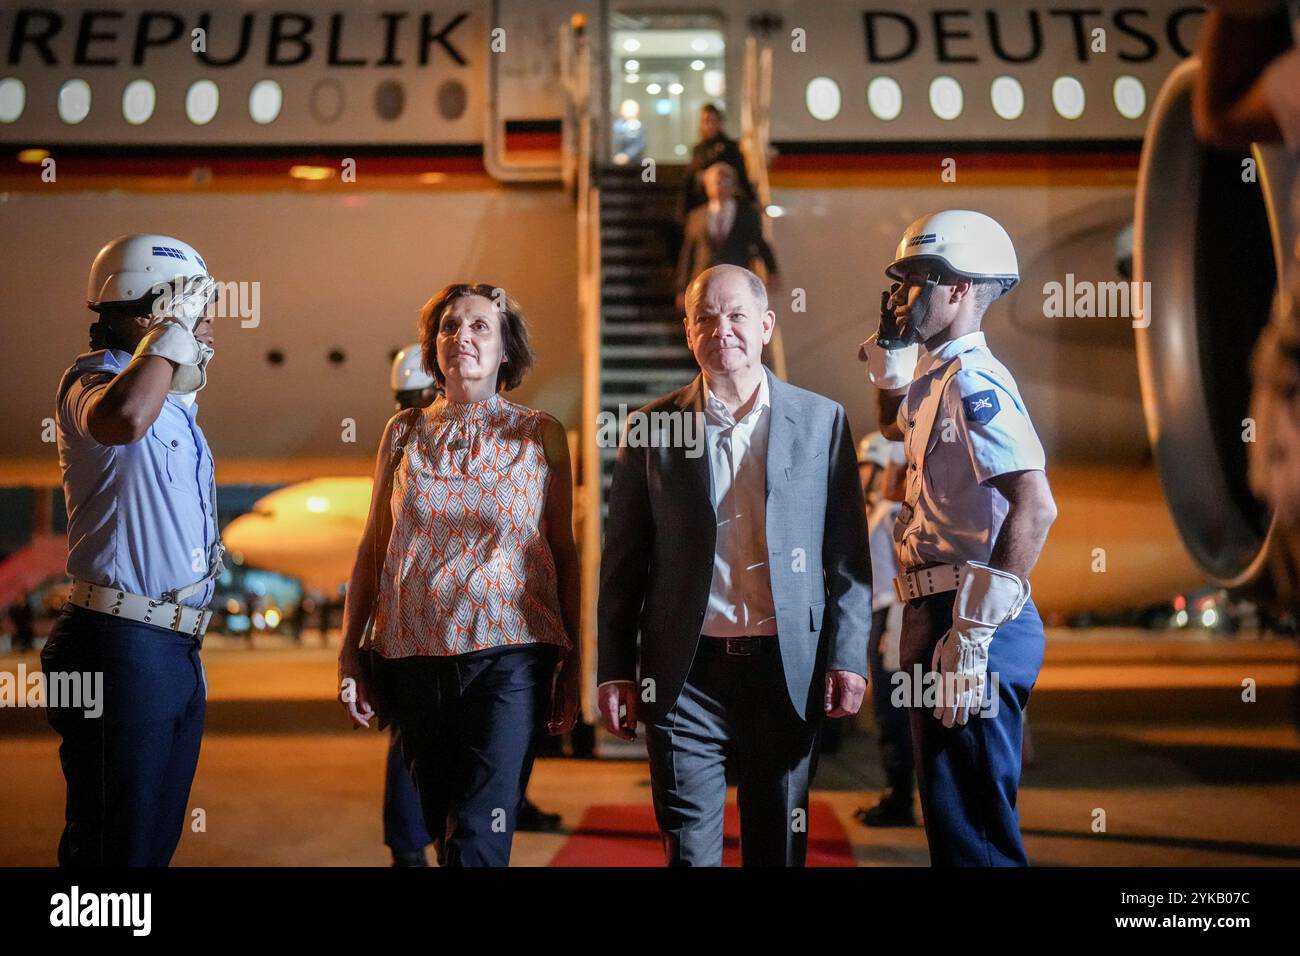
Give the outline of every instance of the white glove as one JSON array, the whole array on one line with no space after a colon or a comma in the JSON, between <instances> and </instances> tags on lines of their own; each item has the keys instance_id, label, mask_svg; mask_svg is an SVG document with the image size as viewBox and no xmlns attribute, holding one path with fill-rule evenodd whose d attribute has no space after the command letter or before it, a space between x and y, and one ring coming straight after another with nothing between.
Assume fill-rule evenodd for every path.
<instances>
[{"instance_id":1,"label":"white glove","mask_svg":"<svg viewBox=\"0 0 1300 956\"><path fill-rule=\"evenodd\" d=\"M947 727L966 724L972 713L978 714L983 704L988 664L988 648L998 626L1017 617L1030 595L1030 583L1013 574L978 562L968 562L962 568L954 606L952 627L937 644L932 658L931 669L938 673L938 702L932 713Z\"/></svg>"},{"instance_id":2,"label":"white glove","mask_svg":"<svg viewBox=\"0 0 1300 956\"><path fill-rule=\"evenodd\" d=\"M877 344L878 332L874 332L860 347L858 359L867 363L867 380L878 389L897 389L911 384L918 359L918 345L914 344L894 349L885 349Z\"/></svg>"},{"instance_id":3,"label":"white glove","mask_svg":"<svg viewBox=\"0 0 1300 956\"><path fill-rule=\"evenodd\" d=\"M155 319L137 347L135 356L150 354L164 357L176 364L169 391L174 394L190 394L202 389L206 383L206 367L214 353L213 349L199 341L193 331L201 323L208 304L215 290L215 282L209 276L199 276L156 287L161 292L152 307Z\"/></svg>"}]
</instances>

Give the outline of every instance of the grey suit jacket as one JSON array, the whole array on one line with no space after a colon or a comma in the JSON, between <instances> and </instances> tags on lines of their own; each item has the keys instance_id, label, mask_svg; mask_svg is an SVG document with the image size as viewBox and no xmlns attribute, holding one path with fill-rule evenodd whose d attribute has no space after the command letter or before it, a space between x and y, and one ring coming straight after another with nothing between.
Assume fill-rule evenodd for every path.
<instances>
[{"instance_id":1,"label":"grey suit jacket","mask_svg":"<svg viewBox=\"0 0 1300 956\"><path fill-rule=\"evenodd\" d=\"M781 381L767 367L771 415L766 464L766 538L780 649L790 702L798 715L811 721L822 713L825 670L834 668L867 676L867 643L871 620L871 569L866 522L853 441L843 407L829 399ZM677 699L696 653L712 581L717 521L711 498L711 476L700 417L701 456L689 458L684 447L621 447L614 469L602 561L598 613L598 681L637 680L640 717L653 720L665 715ZM701 375L690 384L642 408L644 412L704 413ZM646 680L652 681L653 699L647 701Z\"/></svg>"}]
</instances>

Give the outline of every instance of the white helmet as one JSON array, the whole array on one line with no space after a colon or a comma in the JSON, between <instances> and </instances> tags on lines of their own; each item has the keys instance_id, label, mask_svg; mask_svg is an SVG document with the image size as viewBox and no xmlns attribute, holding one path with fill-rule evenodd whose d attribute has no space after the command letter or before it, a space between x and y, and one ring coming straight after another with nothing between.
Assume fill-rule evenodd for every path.
<instances>
[{"instance_id":1,"label":"white helmet","mask_svg":"<svg viewBox=\"0 0 1300 956\"><path fill-rule=\"evenodd\" d=\"M160 283L170 283L175 279L210 275L203 259L192 246L173 237L154 234L137 234L117 238L105 245L97 255L90 270L87 289L87 305L96 311L105 303L134 301L143 297Z\"/></svg>"},{"instance_id":2,"label":"white helmet","mask_svg":"<svg viewBox=\"0 0 1300 956\"><path fill-rule=\"evenodd\" d=\"M880 431L875 431L860 440L857 450L858 464L871 464L883 468L887 467L892 460L900 464L905 461L903 443L887 439Z\"/></svg>"},{"instance_id":3,"label":"white helmet","mask_svg":"<svg viewBox=\"0 0 1300 956\"><path fill-rule=\"evenodd\" d=\"M885 270L889 277L900 280L908 264L917 260L938 262L946 273L969 279L994 279L1003 281L1003 295L1012 289L1019 280L1018 264L1014 246L1005 229L994 219L981 213L968 210L945 210L918 219L908 226L897 248L894 259Z\"/></svg>"},{"instance_id":4,"label":"white helmet","mask_svg":"<svg viewBox=\"0 0 1300 956\"><path fill-rule=\"evenodd\" d=\"M394 392L417 390L433 387L435 380L423 367L423 355L420 345L416 343L405 348L396 354L391 371L391 387Z\"/></svg>"}]
</instances>

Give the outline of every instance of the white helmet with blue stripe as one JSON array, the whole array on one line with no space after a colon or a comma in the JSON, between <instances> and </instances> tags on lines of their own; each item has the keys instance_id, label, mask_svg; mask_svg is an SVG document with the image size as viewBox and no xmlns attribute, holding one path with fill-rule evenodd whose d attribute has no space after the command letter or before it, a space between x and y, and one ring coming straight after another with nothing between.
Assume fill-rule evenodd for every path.
<instances>
[{"instance_id":1,"label":"white helmet with blue stripe","mask_svg":"<svg viewBox=\"0 0 1300 956\"><path fill-rule=\"evenodd\" d=\"M1001 281L1004 295L1019 281L1019 268L1013 243L1007 232L997 221L982 213L970 210L953 209L923 216L908 226L886 271L889 277L901 282L911 267L935 265L942 276Z\"/></svg>"},{"instance_id":2,"label":"white helmet with blue stripe","mask_svg":"<svg viewBox=\"0 0 1300 956\"><path fill-rule=\"evenodd\" d=\"M91 267L87 289L87 305L96 312L105 303L137 301L147 295L157 286L170 283L179 278L210 277L205 261L191 245L173 237L155 234L136 234L115 238L101 249Z\"/></svg>"}]
</instances>

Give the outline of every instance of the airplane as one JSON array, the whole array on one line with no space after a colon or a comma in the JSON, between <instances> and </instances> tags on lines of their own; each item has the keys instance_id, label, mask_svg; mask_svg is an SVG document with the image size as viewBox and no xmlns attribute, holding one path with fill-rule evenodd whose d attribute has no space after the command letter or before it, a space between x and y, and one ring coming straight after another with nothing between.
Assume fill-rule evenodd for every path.
<instances>
[{"instance_id":1,"label":"airplane","mask_svg":"<svg viewBox=\"0 0 1300 956\"><path fill-rule=\"evenodd\" d=\"M672 211L701 105L717 103L740 142L782 267L783 289L774 299L780 335L768 359L778 375L842 402L858 437L875 428L874 398L855 352L873 327L886 264L905 225L926 211L958 205L994 214L1016 239L1023 279L985 318L990 345L1016 376L1045 447L1060 514L1033 579L1035 600L1049 620L1160 603L1200 587L1261 582L1268 517L1242 495L1244 459L1223 440L1241 405L1248 336L1174 356L1212 330L1219 309L1186 286L1192 237L1233 236L1228 252L1278 248L1272 191L1188 189L1170 155L1238 165L1175 135L1165 88L1190 64L1203 8L1177 0L1101 0L1085 8L993 0L981 5L720 0L706 8L657 11L623 0L448 0L324 11L303 1L179 0L163 11L110 2L21 2L0 12L0 220L6 240L0 267L11 331L38 321L39 332L10 335L0 362L12 426L0 436L0 485L54 488L60 480L48 426L53 383L85 345L84 270L103 241L129 231L175 232L198 247L232 294L201 406L223 486L366 476L392 399L385 389L388 361L414 337L417 308L443 283L463 279L501 284L525 304L540 361L513 399L554 412L573 433L589 650L604 492L614 451L595 442L599 412L636 406L693 378L671 290ZM1234 304L1258 330L1271 292L1261 286Z\"/></svg>"}]
</instances>

